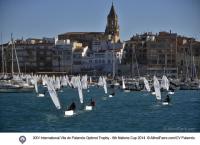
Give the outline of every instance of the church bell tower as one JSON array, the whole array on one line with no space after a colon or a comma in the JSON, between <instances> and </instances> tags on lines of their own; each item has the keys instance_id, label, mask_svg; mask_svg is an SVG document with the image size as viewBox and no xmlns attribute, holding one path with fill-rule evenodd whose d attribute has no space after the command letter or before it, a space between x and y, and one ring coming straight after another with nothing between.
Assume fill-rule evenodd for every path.
<instances>
[{"instance_id":1,"label":"church bell tower","mask_svg":"<svg viewBox=\"0 0 200 145\"><path fill-rule=\"evenodd\" d=\"M118 17L115 11L115 9L113 4L113 2L109 13L107 17L107 25L105 31L105 35L109 37L111 37L111 38L115 43L119 41L120 39L119 34L119 30Z\"/></svg>"}]
</instances>

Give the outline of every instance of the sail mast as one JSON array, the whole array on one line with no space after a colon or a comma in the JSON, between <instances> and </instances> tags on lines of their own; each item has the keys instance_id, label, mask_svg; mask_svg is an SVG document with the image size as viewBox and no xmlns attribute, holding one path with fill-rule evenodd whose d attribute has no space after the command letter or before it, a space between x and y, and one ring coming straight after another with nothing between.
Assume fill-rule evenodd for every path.
<instances>
[{"instance_id":1,"label":"sail mast","mask_svg":"<svg viewBox=\"0 0 200 145\"><path fill-rule=\"evenodd\" d=\"M1 37L2 49L2 73L4 76L4 50L3 45L2 32L1 33Z\"/></svg>"},{"instance_id":2,"label":"sail mast","mask_svg":"<svg viewBox=\"0 0 200 145\"><path fill-rule=\"evenodd\" d=\"M113 61L112 59L113 65L113 81L115 77L115 58L114 45L114 40L111 41L112 45L112 53Z\"/></svg>"},{"instance_id":3,"label":"sail mast","mask_svg":"<svg viewBox=\"0 0 200 145\"><path fill-rule=\"evenodd\" d=\"M191 38L190 45L190 69L191 67L190 72L190 76L191 78L189 79L193 79L193 63L192 65L193 61L193 57L191 56L193 56L192 47L192 40Z\"/></svg>"},{"instance_id":4,"label":"sail mast","mask_svg":"<svg viewBox=\"0 0 200 145\"><path fill-rule=\"evenodd\" d=\"M135 46L134 48L135 58L137 70L138 76L140 79L140 74L138 64L136 53L136 48L135 50L136 46Z\"/></svg>"},{"instance_id":5,"label":"sail mast","mask_svg":"<svg viewBox=\"0 0 200 145\"><path fill-rule=\"evenodd\" d=\"M13 77L14 74L14 70L13 66L14 68L13 61L13 41L12 32L11 34L11 47L12 45L11 52L11 62L12 60L11 65L11 73Z\"/></svg>"},{"instance_id":6,"label":"sail mast","mask_svg":"<svg viewBox=\"0 0 200 145\"><path fill-rule=\"evenodd\" d=\"M14 43L14 47L15 55L17 63L18 70L19 76L21 74L19 64L17 53L15 45L15 41Z\"/></svg>"},{"instance_id":7,"label":"sail mast","mask_svg":"<svg viewBox=\"0 0 200 145\"><path fill-rule=\"evenodd\" d=\"M178 54L177 47L177 35L176 38L176 45L175 43L176 47L176 64L177 72L176 70L177 74L176 73L177 77L178 80L179 75L178 77L179 69L178 71L178 66L177 62L178 64L177 57L177 52Z\"/></svg>"}]
</instances>

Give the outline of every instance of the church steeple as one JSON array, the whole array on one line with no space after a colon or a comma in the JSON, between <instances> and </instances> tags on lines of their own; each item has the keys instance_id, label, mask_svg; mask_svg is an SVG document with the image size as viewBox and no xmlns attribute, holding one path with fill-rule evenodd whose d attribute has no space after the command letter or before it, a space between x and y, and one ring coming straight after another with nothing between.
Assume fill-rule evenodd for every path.
<instances>
[{"instance_id":1,"label":"church steeple","mask_svg":"<svg viewBox=\"0 0 200 145\"><path fill-rule=\"evenodd\" d=\"M112 5L109 13L107 17L107 24L106 28L105 33L107 36L111 35L113 40L115 41L113 42L118 42L120 38L119 37L119 28L118 21L118 17L115 10L113 3L112 4Z\"/></svg>"},{"instance_id":2,"label":"church steeple","mask_svg":"<svg viewBox=\"0 0 200 145\"><path fill-rule=\"evenodd\" d=\"M108 16L111 17L117 17L117 15L114 8L113 2L112 1L112 5Z\"/></svg>"}]
</instances>

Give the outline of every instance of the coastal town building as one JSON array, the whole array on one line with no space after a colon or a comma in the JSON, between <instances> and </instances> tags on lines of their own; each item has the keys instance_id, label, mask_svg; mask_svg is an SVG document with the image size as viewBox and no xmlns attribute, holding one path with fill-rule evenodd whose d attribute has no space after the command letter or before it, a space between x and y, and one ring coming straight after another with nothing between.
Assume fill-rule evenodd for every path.
<instances>
[{"instance_id":1,"label":"coastal town building","mask_svg":"<svg viewBox=\"0 0 200 145\"><path fill-rule=\"evenodd\" d=\"M6 67L6 72L11 73L12 59L12 54L14 55L13 60L13 71L16 72L18 71L17 59L18 61L19 67L21 71L22 72L26 73L37 72L52 71L52 52L54 45L54 39L52 38L46 38L40 39L30 38L25 40L21 39L18 39L12 42L10 42L5 45L4 46L4 55ZM13 52L12 50L13 48ZM16 53L16 57L15 55Z\"/></svg>"},{"instance_id":2,"label":"coastal town building","mask_svg":"<svg viewBox=\"0 0 200 145\"><path fill-rule=\"evenodd\" d=\"M159 32L158 34L154 34L150 32L139 35L139 34L134 35L130 40L126 41L125 50L125 56L123 60L123 64L127 66L130 73L131 71L131 75L137 76L141 74L144 75L155 75L153 74L161 75L165 74L170 75L178 78L181 74L185 74L189 69L191 73L191 68L194 63L195 65L195 71L198 72L199 68L199 59L200 53L198 53L200 48L198 42L191 38L186 37L177 35L178 34L170 32ZM187 63L187 68L186 66Z\"/></svg>"},{"instance_id":3,"label":"coastal town building","mask_svg":"<svg viewBox=\"0 0 200 145\"><path fill-rule=\"evenodd\" d=\"M55 46L53 50L53 53L54 51L52 62L53 60L53 71L57 72L61 72L72 73L77 72L77 70L80 70L81 62L82 57L84 56L86 52L88 47L87 46L83 47L82 43L74 42L70 41L69 39L65 40L58 40L56 37L55 42Z\"/></svg>"}]
</instances>

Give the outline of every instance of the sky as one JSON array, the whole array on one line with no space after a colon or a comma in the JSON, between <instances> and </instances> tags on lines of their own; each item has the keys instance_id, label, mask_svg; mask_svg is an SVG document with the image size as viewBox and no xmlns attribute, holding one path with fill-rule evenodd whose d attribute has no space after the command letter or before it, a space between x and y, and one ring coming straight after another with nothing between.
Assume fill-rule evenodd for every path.
<instances>
[{"instance_id":1,"label":"sky","mask_svg":"<svg viewBox=\"0 0 200 145\"><path fill-rule=\"evenodd\" d=\"M72 32L104 32L105 30L107 17L113 1L119 20L121 40L127 40L137 33L151 32L156 33L160 31L171 31L177 34L195 38L195 39L200 40L200 0L0 0L0 31L2 34L3 43L8 42L12 32L14 39L29 38L33 38L54 37L61 33Z\"/></svg>"}]
</instances>

